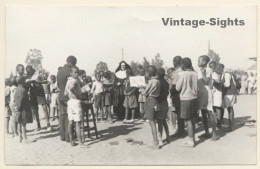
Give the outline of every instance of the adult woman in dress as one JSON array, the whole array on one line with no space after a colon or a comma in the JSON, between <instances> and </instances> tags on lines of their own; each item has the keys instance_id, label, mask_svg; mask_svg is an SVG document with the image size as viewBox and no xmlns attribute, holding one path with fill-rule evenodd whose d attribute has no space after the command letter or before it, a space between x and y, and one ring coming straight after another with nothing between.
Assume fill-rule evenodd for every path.
<instances>
[{"instance_id":1,"label":"adult woman in dress","mask_svg":"<svg viewBox=\"0 0 260 169\"><path fill-rule=\"evenodd\" d=\"M114 112L115 112L118 119L123 119L124 113L125 110L123 106L124 100L124 95L123 88L124 82L127 77L126 72L127 69L131 69L131 68L125 61L121 61L119 64L119 65L115 71L115 82L114 80L115 87L113 103L114 107Z\"/></svg>"}]
</instances>

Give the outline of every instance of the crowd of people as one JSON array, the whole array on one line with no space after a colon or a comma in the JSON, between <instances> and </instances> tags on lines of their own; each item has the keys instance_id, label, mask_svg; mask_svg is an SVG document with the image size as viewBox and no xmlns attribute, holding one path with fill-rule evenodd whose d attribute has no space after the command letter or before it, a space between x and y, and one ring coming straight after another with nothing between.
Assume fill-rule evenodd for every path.
<instances>
[{"instance_id":1,"label":"crowd of people","mask_svg":"<svg viewBox=\"0 0 260 169\"><path fill-rule=\"evenodd\" d=\"M17 139L22 143L29 143L37 140L28 139L26 133L26 124L31 123L35 120L37 124L36 132L42 129L39 117L39 106L42 108L46 122L48 131L52 131L50 117L52 112L52 121L59 119L59 131L61 141L66 141L75 147L74 129L74 125L80 148L85 146L81 138L81 130L83 117L88 115L89 107L93 106L96 118L92 118L98 122L106 120L110 123L115 123L114 119L122 120L122 123L129 123L134 124L137 112L140 113L140 122L146 122L150 125L153 142L150 148L155 149L159 149L163 141L169 143L171 142L167 120L169 119L177 137L184 137L188 135L187 139L184 139L183 145L187 147L196 147L195 134L196 124L201 113L205 133L201 136L215 141L219 139L219 135L217 131L222 129L223 122L224 110L227 109L229 118L228 130L234 130L234 112L233 105L237 103L238 84L236 75L230 71L224 71L224 65L213 61L206 55L202 55L198 59L199 70L195 72L190 58L186 57L177 56L173 58L173 67L166 70L162 68L157 68L151 64L147 69L140 67L138 76L144 76L146 84L138 87L133 87L130 82L130 77L134 76L131 67L124 61L120 62L118 67L114 73L110 71L99 71L95 72L95 78L86 75L86 71L79 69L76 65L78 60L73 56L69 56L66 63L63 67L59 67L57 75L51 75L48 82L48 75L44 73L40 74L30 65L25 66L19 63L16 67L16 76L6 79L5 100L5 116L6 120L5 127L6 133ZM256 81L247 76L248 88L251 92ZM166 134L166 139L163 140L163 129ZM209 123L211 124L212 132L209 132Z\"/></svg>"}]
</instances>

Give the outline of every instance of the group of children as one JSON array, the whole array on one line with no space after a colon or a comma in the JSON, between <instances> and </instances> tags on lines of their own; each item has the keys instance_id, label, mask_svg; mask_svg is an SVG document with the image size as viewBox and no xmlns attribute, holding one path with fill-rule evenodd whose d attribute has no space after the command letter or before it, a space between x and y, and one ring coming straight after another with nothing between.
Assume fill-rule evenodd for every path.
<instances>
[{"instance_id":1,"label":"group of children","mask_svg":"<svg viewBox=\"0 0 260 169\"><path fill-rule=\"evenodd\" d=\"M217 129L222 127L223 121L224 109L227 108L229 115L229 129L234 130L233 125L234 113L233 106L236 102L236 97L237 93L236 86L236 81L230 72L224 72L224 65L210 60L208 56L204 55L199 57L198 62L199 70L195 72L190 58L183 58L176 56L173 60L174 67L167 70L167 75L163 68L157 68L150 65L146 73L144 68L139 68L139 75L147 77L145 86L136 87L132 87L129 79L132 75L132 69L126 69L126 77L122 84L124 99L123 105L125 109L125 117L122 123L134 123L135 114L138 107L141 115L141 121L146 120L150 124L153 141L152 149L159 149L163 141L162 137L163 129L165 130L167 143L171 142L167 120L169 114L172 125L177 131L176 136L185 136L185 122L187 127L188 139L184 141L184 145L188 147L195 147L195 125L198 119L199 112L201 112L205 133L202 137L211 138L213 141L218 139ZM72 67L64 92L64 96L68 96L67 109L69 123L67 128L72 146L75 144L73 140L73 122L76 122L76 135L81 139L81 134L80 130L82 119L82 115L84 111L82 107L82 99L93 105L97 122L100 112L101 116L101 121L103 121L105 115L109 123L113 123L113 107L118 102L117 98L117 86L114 81L116 79L110 71L102 72L96 72L94 83L91 77L87 76L85 70L80 70L76 67ZM16 76L6 81L5 99L6 121L6 132L9 133L9 119L11 122L12 135L19 136L20 142L27 141L26 132L26 124L33 121L32 116L31 101L28 94L29 90L28 83L31 84L31 81L27 81L25 76ZM48 76L44 75L41 83L44 89L46 102L49 108L53 113L53 120L55 120L55 111L59 116L58 109L58 100L60 91L56 83L56 78L54 75L50 76L51 83L47 81ZM208 125L209 119L212 127L212 134L210 134ZM83 142L79 139L79 144L84 147ZM128 120L128 114L131 114L131 120ZM155 124L158 123L158 131ZM175 127L176 121L178 125ZM138 90L138 97L136 94Z\"/></svg>"}]
</instances>

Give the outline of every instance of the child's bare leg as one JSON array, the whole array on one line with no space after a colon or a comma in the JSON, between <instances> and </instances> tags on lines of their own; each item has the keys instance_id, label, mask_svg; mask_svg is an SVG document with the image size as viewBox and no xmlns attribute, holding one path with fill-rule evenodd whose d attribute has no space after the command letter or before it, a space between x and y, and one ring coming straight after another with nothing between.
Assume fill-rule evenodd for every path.
<instances>
[{"instance_id":1,"label":"child's bare leg","mask_svg":"<svg viewBox=\"0 0 260 169\"><path fill-rule=\"evenodd\" d=\"M155 121L148 120L150 121L149 122L151 129L153 138L153 142L154 146L158 146L159 142L157 136L157 131Z\"/></svg>"},{"instance_id":2,"label":"child's bare leg","mask_svg":"<svg viewBox=\"0 0 260 169\"><path fill-rule=\"evenodd\" d=\"M176 120L177 117L175 113L169 109L170 119L172 126L172 127L175 132L176 128L176 122L177 118Z\"/></svg>"},{"instance_id":3,"label":"child's bare leg","mask_svg":"<svg viewBox=\"0 0 260 169\"><path fill-rule=\"evenodd\" d=\"M52 109L53 116L52 121L56 120L55 119L55 112L56 110L54 106Z\"/></svg>"},{"instance_id":4,"label":"child's bare leg","mask_svg":"<svg viewBox=\"0 0 260 169\"><path fill-rule=\"evenodd\" d=\"M100 107L101 117L101 121L103 122L104 115L103 108L104 107Z\"/></svg>"},{"instance_id":5,"label":"child's bare leg","mask_svg":"<svg viewBox=\"0 0 260 169\"><path fill-rule=\"evenodd\" d=\"M96 122L98 122L98 108L94 107L94 111L96 115Z\"/></svg>"},{"instance_id":6,"label":"child's bare leg","mask_svg":"<svg viewBox=\"0 0 260 169\"><path fill-rule=\"evenodd\" d=\"M164 119L162 124L164 128L166 135L166 139L169 144L170 141L169 130L166 120L165 121Z\"/></svg>"},{"instance_id":7,"label":"child's bare leg","mask_svg":"<svg viewBox=\"0 0 260 169\"><path fill-rule=\"evenodd\" d=\"M10 117L6 117L5 120L5 132L6 134L10 134L9 129L9 125Z\"/></svg>"},{"instance_id":8,"label":"child's bare leg","mask_svg":"<svg viewBox=\"0 0 260 169\"><path fill-rule=\"evenodd\" d=\"M131 120L134 121L135 112L135 108L133 108L132 111L132 116Z\"/></svg>"},{"instance_id":9,"label":"child's bare leg","mask_svg":"<svg viewBox=\"0 0 260 169\"><path fill-rule=\"evenodd\" d=\"M234 110L233 107L229 107L227 108L229 115L229 129L232 130L233 130L234 114Z\"/></svg>"},{"instance_id":10,"label":"child's bare leg","mask_svg":"<svg viewBox=\"0 0 260 169\"><path fill-rule=\"evenodd\" d=\"M140 110L141 119L144 119L144 108L143 104L145 103L139 103L140 107L139 111Z\"/></svg>"},{"instance_id":11,"label":"child's bare leg","mask_svg":"<svg viewBox=\"0 0 260 169\"><path fill-rule=\"evenodd\" d=\"M159 134L158 132L159 138L159 142L162 143L162 139L163 129L163 120L159 120L158 118L158 130Z\"/></svg>"},{"instance_id":12,"label":"child's bare leg","mask_svg":"<svg viewBox=\"0 0 260 169\"><path fill-rule=\"evenodd\" d=\"M210 118L211 122L212 130L212 135L211 139L215 141L216 140L220 137L217 136L216 129L216 118L214 112L210 111L208 111L209 113Z\"/></svg>"},{"instance_id":13,"label":"child's bare leg","mask_svg":"<svg viewBox=\"0 0 260 169\"><path fill-rule=\"evenodd\" d=\"M190 145L189 146L193 147L194 145L195 140L194 139L194 123L193 125L194 121L192 119L188 119L186 122L187 124L187 129L188 133L189 143Z\"/></svg>"},{"instance_id":14,"label":"child's bare leg","mask_svg":"<svg viewBox=\"0 0 260 169\"><path fill-rule=\"evenodd\" d=\"M205 136L208 137L209 136L208 123L208 116L207 118L208 111L206 110L201 110L203 123L205 132Z\"/></svg>"},{"instance_id":15,"label":"child's bare leg","mask_svg":"<svg viewBox=\"0 0 260 169\"><path fill-rule=\"evenodd\" d=\"M126 108L125 111L125 119L123 120L127 120L129 111L129 108Z\"/></svg>"},{"instance_id":16,"label":"child's bare leg","mask_svg":"<svg viewBox=\"0 0 260 169\"><path fill-rule=\"evenodd\" d=\"M48 113L47 104L43 104L42 107L44 114L47 125L47 127L50 127L49 116L48 114L50 113Z\"/></svg>"},{"instance_id":17,"label":"child's bare leg","mask_svg":"<svg viewBox=\"0 0 260 169\"><path fill-rule=\"evenodd\" d=\"M21 125L22 131L22 136L24 140L27 140L26 129L26 123L22 123Z\"/></svg>"},{"instance_id":18,"label":"child's bare leg","mask_svg":"<svg viewBox=\"0 0 260 169\"><path fill-rule=\"evenodd\" d=\"M216 115L216 120L215 118L216 122L216 126L219 128L221 128L221 108L217 107L212 107L214 108L214 112Z\"/></svg>"},{"instance_id":19,"label":"child's bare leg","mask_svg":"<svg viewBox=\"0 0 260 169\"><path fill-rule=\"evenodd\" d=\"M22 124L20 123L18 123L18 132L20 140L21 143L23 138L22 133Z\"/></svg>"},{"instance_id":20,"label":"child's bare leg","mask_svg":"<svg viewBox=\"0 0 260 169\"><path fill-rule=\"evenodd\" d=\"M110 106L105 107L107 108L107 114L108 118L107 118L110 123L112 122L111 111L111 110Z\"/></svg>"},{"instance_id":21,"label":"child's bare leg","mask_svg":"<svg viewBox=\"0 0 260 169\"><path fill-rule=\"evenodd\" d=\"M74 146L75 142L74 144L73 137L73 122L74 121L70 120L68 126L68 131L70 140L71 146Z\"/></svg>"},{"instance_id":22,"label":"child's bare leg","mask_svg":"<svg viewBox=\"0 0 260 169\"><path fill-rule=\"evenodd\" d=\"M79 121L77 122L76 123L76 132L80 146L84 145L83 144L81 136L81 122Z\"/></svg>"}]
</instances>

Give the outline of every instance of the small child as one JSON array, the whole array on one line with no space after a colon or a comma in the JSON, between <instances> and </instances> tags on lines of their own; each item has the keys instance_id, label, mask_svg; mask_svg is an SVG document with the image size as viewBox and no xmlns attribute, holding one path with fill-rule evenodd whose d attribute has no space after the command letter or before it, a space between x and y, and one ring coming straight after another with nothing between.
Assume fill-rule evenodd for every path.
<instances>
[{"instance_id":1,"label":"small child","mask_svg":"<svg viewBox=\"0 0 260 169\"><path fill-rule=\"evenodd\" d=\"M168 115L170 118L170 120L174 133L176 133L177 116L175 112L176 110L172 103L172 99L170 94L169 94L167 98L168 104ZM170 91L170 90L172 87L172 78L171 78L175 69L176 68L169 68L167 71L167 81L169 84L169 93Z\"/></svg>"},{"instance_id":2,"label":"small child","mask_svg":"<svg viewBox=\"0 0 260 169\"><path fill-rule=\"evenodd\" d=\"M59 120L59 114L58 103L59 91L56 81L56 77L57 76L53 75L50 77L51 81L50 87L51 97L51 107L53 115L52 121L56 120L55 119L55 113L57 109L57 117Z\"/></svg>"},{"instance_id":3,"label":"small child","mask_svg":"<svg viewBox=\"0 0 260 169\"><path fill-rule=\"evenodd\" d=\"M139 87L139 97L138 95L139 109L141 118L140 122L144 122L145 120L144 116L145 102L145 97L146 99L145 92L145 86L141 86L143 87ZM145 69L143 68L142 67L139 71L139 76L145 76ZM149 122L149 120L146 121Z\"/></svg>"},{"instance_id":4,"label":"small child","mask_svg":"<svg viewBox=\"0 0 260 169\"><path fill-rule=\"evenodd\" d=\"M104 76L103 84L104 92L104 99L105 111L107 115L107 119L110 124L114 123L113 122L113 119L111 113L111 107L113 104L113 82L111 81L110 74L112 73L108 72L104 72L103 76Z\"/></svg>"},{"instance_id":5,"label":"small child","mask_svg":"<svg viewBox=\"0 0 260 169\"><path fill-rule=\"evenodd\" d=\"M25 77L21 76L16 77L16 79L18 86L14 97L15 107L15 121L18 122L18 131L20 139L20 143L28 143L36 141L27 139L26 130L26 125L27 123L31 123L33 122L31 109L28 92L24 85L25 83Z\"/></svg>"},{"instance_id":6,"label":"small child","mask_svg":"<svg viewBox=\"0 0 260 169\"><path fill-rule=\"evenodd\" d=\"M9 78L6 78L5 81L5 133L8 134L12 134L9 131L9 123L11 115L10 102L10 90L11 82Z\"/></svg>"},{"instance_id":7,"label":"small child","mask_svg":"<svg viewBox=\"0 0 260 169\"><path fill-rule=\"evenodd\" d=\"M176 84L176 90L180 91L181 109L181 118L185 119L187 126L188 136L188 140L184 142L184 146L190 147L194 147L195 145L195 134L194 132L195 128L194 117L196 116L197 108L197 73L191 70L192 66L191 59L189 58L183 58L182 61L182 67L184 71L179 73L179 77Z\"/></svg>"},{"instance_id":8,"label":"small child","mask_svg":"<svg viewBox=\"0 0 260 169\"><path fill-rule=\"evenodd\" d=\"M43 79L42 84L44 91L46 100L46 104L47 104L49 110L48 111L49 114L51 110L50 108L51 100L51 92L50 88L51 82L48 81L48 75L47 73L43 73L42 77ZM50 118L50 113L49 115Z\"/></svg>"},{"instance_id":9,"label":"small child","mask_svg":"<svg viewBox=\"0 0 260 169\"><path fill-rule=\"evenodd\" d=\"M163 68L159 68L157 71L157 75L159 80L161 84L161 88L159 97L158 98L159 106L159 110L157 113L156 118L158 121L159 140L159 141L162 145L163 141L162 138L163 128L164 128L166 135L166 139L167 143L170 143L170 139L168 126L166 121L168 110L168 103L167 98L169 94L169 86L168 82L164 79L165 74L165 70Z\"/></svg>"},{"instance_id":10,"label":"small child","mask_svg":"<svg viewBox=\"0 0 260 169\"><path fill-rule=\"evenodd\" d=\"M207 69L208 62L209 64L210 59L207 55L203 55L199 57L198 62L198 67L200 67L200 69L198 72L198 109L201 110L203 121L205 133L200 137L209 138L211 137L211 140L216 141L219 137L216 132L216 126L215 117L213 113L213 95L212 88L213 90L212 79L212 73L213 73L212 69L208 68ZM208 115L211 121L212 131L212 137L210 134L208 128Z\"/></svg>"},{"instance_id":11,"label":"small child","mask_svg":"<svg viewBox=\"0 0 260 169\"><path fill-rule=\"evenodd\" d=\"M224 65L219 63L219 64L216 65L216 68L212 75L213 87L213 108L214 112L217 117L217 127L219 128L223 127L221 125L221 120L222 114L221 116L223 109L223 101L222 86L223 86L221 82L221 77L224 69Z\"/></svg>"},{"instance_id":12,"label":"small child","mask_svg":"<svg viewBox=\"0 0 260 169\"><path fill-rule=\"evenodd\" d=\"M216 61L212 61L209 63L209 67L212 71L213 73L215 71L217 64L217 62Z\"/></svg>"},{"instance_id":13,"label":"small child","mask_svg":"<svg viewBox=\"0 0 260 169\"><path fill-rule=\"evenodd\" d=\"M223 107L227 109L228 110L229 124L228 130L231 131L235 130L234 129L233 125L234 121L234 112L233 105L237 103L237 95L236 84L235 79L231 72L227 71L226 71L222 77L221 82L222 80L223 86Z\"/></svg>"},{"instance_id":14,"label":"small child","mask_svg":"<svg viewBox=\"0 0 260 169\"><path fill-rule=\"evenodd\" d=\"M104 99L104 90L103 85L101 81L101 75L98 71L95 75L96 80L93 84L91 91L91 92L93 95L94 105L94 109L96 116L96 120L98 123L98 112L100 109L101 115L101 121L103 121L103 115Z\"/></svg>"},{"instance_id":15,"label":"small child","mask_svg":"<svg viewBox=\"0 0 260 169\"><path fill-rule=\"evenodd\" d=\"M10 107L12 114L11 119L10 117L11 122L12 136L12 137L16 137L16 138L18 137L18 133L17 128L18 124L15 120L15 103L14 101L15 95L17 88L16 78L15 77L11 79L10 97Z\"/></svg>"},{"instance_id":16,"label":"small child","mask_svg":"<svg viewBox=\"0 0 260 169\"><path fill-rule=\"evenodd\" d=\"M82 141L81 136L81 131L80 127L81 127L82 116L81 97L81 88L79 82L78 76L79 70L77 67L73 67L71 70L70 77L69 77L65 88L64 95L69 97L68 106L67 110L69 122L68 129L70 140L71 146L75 146L75 143L73 139L73 123L76 122L76 132L78 139L80 147L85 147L85 146Z\"/></svg>"},{"instance_id":17,"label":"small child","mask_svg":"<svg viewBox=\"0 0 260 169\"><path fill-rule=\"evenodd\" d=\"M125 79L125 83L123 87L123 89L125 97L123 105L125 108L125 120L124 118L123 123L133 123L134 121L135 110L138 106L137 100L135 94L135 92L136 88L130 86L130 82L129 78L132 74L132 70L131 69L127 69L126 72L127 78ZM132 113L132 116L130 121L127 120L128 116L130 109Z\"/></svg>"},{"instance_id":18,"label":"small child","mask_svg":"<svg viewBox=\"0 0 260 169\"><path fill-rule=\"evenodd\" d=\"M155 66L149 66L148 71L150 80L149 81L146 87L146 98L145 115L149 121L153 138L153 145L148 147L155 150L156 150L160 148L158 139L157 135L157 131L155 121L156 112L158 111L158 98L160 94L161 86L161 84L156 75L157 75L157 70Z\"/></svg>"}]
</instances>

